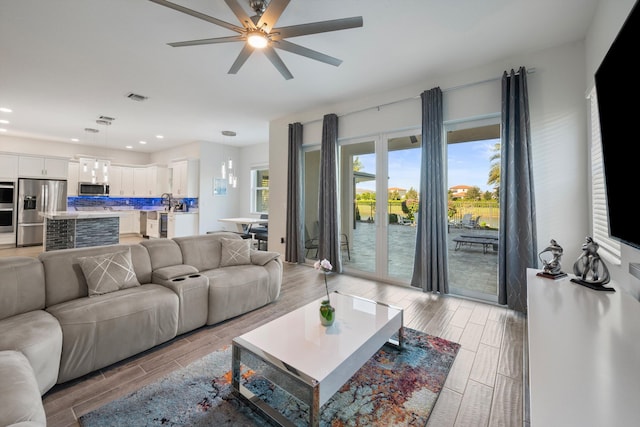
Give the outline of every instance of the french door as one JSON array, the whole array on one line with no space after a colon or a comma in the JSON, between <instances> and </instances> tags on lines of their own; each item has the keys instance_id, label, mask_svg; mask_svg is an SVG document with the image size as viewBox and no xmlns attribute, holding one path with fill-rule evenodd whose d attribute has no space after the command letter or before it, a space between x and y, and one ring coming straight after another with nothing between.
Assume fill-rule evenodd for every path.
<instances>
[{"instance_id":1,"label":"french door","mask_svg":"<svg viewBox=\"0 0 640 427\"><path fill-rule=\"evenodd\" d=\"M418 131L407 131L399 133L384 134L342 142L340 146L339 176L340 180L341 231L343 240L349 243L348 252L342 251L344 268L347 272L399 284L409 284L413 269L416 231L414 215L417 209L419 192L421 137Z\"/></svg>"}]
</instances>

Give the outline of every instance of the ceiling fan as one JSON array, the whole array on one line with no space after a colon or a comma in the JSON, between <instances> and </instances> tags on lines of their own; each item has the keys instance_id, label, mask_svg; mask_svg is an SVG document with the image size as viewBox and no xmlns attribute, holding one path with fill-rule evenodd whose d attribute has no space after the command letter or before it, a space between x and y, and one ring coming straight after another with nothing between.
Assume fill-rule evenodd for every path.
<instances>
[{"instance_id":1,"label":"ceiling fan","mask_svg":"<svg viewBox=\"0 0 640 427\"><path fill-rule=\"evenodd\" d=\"M235 25L165 0L149 0L153 2L234 31L238 35L180 42L168 43L171 47L178 47L233 42L244 42L244 46L228 72L230 74L236 74L254 50L262 50L270 61L286 80L293 79L292 75L274 48L280 49L335 66L342 64L341 60L285 40L287 38L359 27L363 27L363 20L361 16L309 23L276 28L275 24L291 0L249 0L250 6L256 14L250 17L236 0L224 0L241 23L242 27Z\"/></svg>"}]
</instances>

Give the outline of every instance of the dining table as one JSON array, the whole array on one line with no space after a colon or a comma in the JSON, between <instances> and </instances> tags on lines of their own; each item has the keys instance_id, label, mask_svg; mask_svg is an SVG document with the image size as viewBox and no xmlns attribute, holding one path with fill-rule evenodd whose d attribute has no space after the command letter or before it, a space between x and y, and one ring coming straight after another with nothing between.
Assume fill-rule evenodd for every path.
<instances>
[{"instance_id":1,"label":"dining table","mask_svg":"<svg viewBox=\"0 0 640 427\"><path fill-rule=\"evenodd\" d=\"M251 227L254 225L261 225L268 224L268 219L259 218L243 217L236 217L232 218L222 218L218 219L219 222L223 222L232 223L236 224L237 228L240 233L249 234L251 233Z\"/></svg>"}]
</instances>

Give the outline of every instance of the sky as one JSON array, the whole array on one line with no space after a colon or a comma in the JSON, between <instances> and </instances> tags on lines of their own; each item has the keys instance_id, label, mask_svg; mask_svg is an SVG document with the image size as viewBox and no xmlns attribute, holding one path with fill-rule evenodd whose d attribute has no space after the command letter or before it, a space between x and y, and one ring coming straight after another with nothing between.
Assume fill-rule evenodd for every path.
<instances>
[{"instance_id":1,"label":"sky","mask_svg":"<svg viewBox=\"0 0 640 427\"><path fill-rule=\"evenodd\" d=\"M459 185L477 186L483 191L492 191L493 187L487 184L488 176L491 164L490 159L493 154L492 147L500 140L494 139L465 143L449 144L447 149L448 165L448 187ZM399 150L389 152L389 182L388 187L399 187L408 190L412 187L419 191L420 165L420 158L419 149ZM361 171L375 174L375 154L359 155L358 157L363 166ZM375 181L370 181L358 184L358 189L363 189L375 191Z\"/></svg>"}]
</instances>

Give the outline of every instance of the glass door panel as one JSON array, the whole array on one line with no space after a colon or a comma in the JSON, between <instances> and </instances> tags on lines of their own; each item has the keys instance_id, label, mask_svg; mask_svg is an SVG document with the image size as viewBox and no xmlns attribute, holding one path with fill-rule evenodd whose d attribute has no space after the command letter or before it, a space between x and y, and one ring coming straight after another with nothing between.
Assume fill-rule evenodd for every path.
<instances>
[{"instance_id":1,"label":"glass door panel","mask_svg":"<svg viewBox=\"0 0 640 427\"><path fill-rule=\"evenodd\" d=\"M416 223L415 216L418 207L420 176L421 148L421 134L390 138L387 142L387 209L388 213L387 242L387 273L389 278L398 280L403 283L409 284L412 276L415 253L416 231Z\"/></svg>"},{"instance_id":2,"label":"glass door panel","mask_svg":"<svg viewBox=\"0 0 640 427\"><path fill-rule=\"evenodd\" d=\"M376 214L376 160L375 141L370 140L346 144L340 146L340 185L342 261L345 268L354 271L376 274L377 240L376 222L378 218Z\"/></svg>"},{"instance_id":3,"label":"glass door panel","mask_svg":"<svg viewBox=\"0 0 640 427\"><path fill-rule=\"evenodd\" d=\"M304 152L304 181L303 185L304 203L305 253L306 258L311 259L317 259L318 251L318 215L320 164L320 147Z\"/></svg>"},{"instance_id":4,"label":"glass door panel","mask_svg":"<svg viewBox=\"0 0 640 427\"><path fill-rule=\"evenodd\" d=\"M456 294L497 303L497 281L499 218L499 204L498 191L500 172L499 166L500 156L500 125L474 127L448 132L447 145L449 207L448 260L450 292Z\"/></svg>"}]
</instances>

